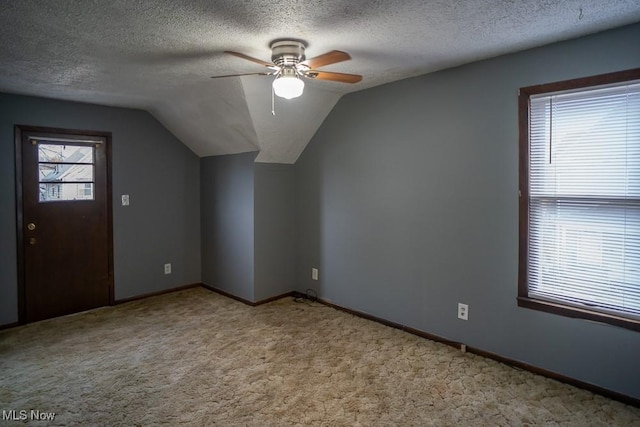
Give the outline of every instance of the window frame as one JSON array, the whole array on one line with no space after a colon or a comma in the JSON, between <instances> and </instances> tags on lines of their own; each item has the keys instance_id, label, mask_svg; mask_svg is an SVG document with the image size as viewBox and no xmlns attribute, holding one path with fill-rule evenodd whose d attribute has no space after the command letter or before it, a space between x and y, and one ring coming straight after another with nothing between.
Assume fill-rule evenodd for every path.
<instances>
[{"instance_id":1,"label":"window frame","mask_svg":"<svg viewBox=\"0 0 640 427\"><path fill-rule=\"evenodd\" d=\"M80 198L80 196L86 196L85 188L87 183L95 187L96 147L97 142L78 141L70 140L60 141L62 140L40 138L42 139L34 139L36 145L39 151L41 145L52 146L62 146L83 147L91 149L91 162L60 160L61 161L47 160L40 160L40 151L38 154L38 169L42 164L46 165L67 166L71 167L76 166L91 166L91 181L81 180L58 181L56 180L51 181L43 180L38 174L38 185L57 184L56 188L52 185L51 197L55 195L57 190L58 197L63 191L63 185L76 185L75 194L76 198L62 198L43 200L39 199L37 203L53 203L76 202L91 202L95 201L95 195L93 191L90 192L90 198ZM84 184L82 189L78 186Z\"/></svg>"},{"instance_id":2,"label":"window frame","mask_svg":"<svg viewBox=\"0 0 640 427\"><path fill-rule=\"evenodd\" d=\"M518 306L573 318L577 318L601 322L633 330L640 331L640 324L639 320L565 304L530 297L528 291L529 233L529 147L529 123L530 101L531 96L542 94L568 90L585 89L596 86L619 83L640 79L640 68L556 82L525 87L520 88L518 96L519 134L519 257L518 280L518 295L517 300Z\"/></svg>"}]
</instances>

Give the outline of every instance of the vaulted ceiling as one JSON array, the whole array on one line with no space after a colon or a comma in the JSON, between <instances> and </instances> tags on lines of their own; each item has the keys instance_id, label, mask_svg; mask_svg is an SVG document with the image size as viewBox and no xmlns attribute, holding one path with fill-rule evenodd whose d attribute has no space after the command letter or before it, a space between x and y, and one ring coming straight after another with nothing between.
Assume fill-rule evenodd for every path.
<instances>
[{"instance_id":1,"label":"vaulted ceiling","mask_svg":"<svg viewBox=\"0 0 640 427\"><path fill-rule=\"evenodd\" d=\"M0 91L148 110L200 157L260 150L256 161L293 164L342 94L486 58L572 38L640 21L639 0L458 0L410 0L396 1L374 0L281 1L212 0L21 0L2 3L0 14ZM210 79L210 76L264 71L262 66L222 53L231 49L270 62L269 42L283 37L307 41L307 58L333 50L347 51L353 60L327 66L322 70L360 74L364 76L361 83L351 84L307 80L304 95L291 101L276 98L276 116L271 116L271 77L257 76Z\"/></svg>"}]
</instances>

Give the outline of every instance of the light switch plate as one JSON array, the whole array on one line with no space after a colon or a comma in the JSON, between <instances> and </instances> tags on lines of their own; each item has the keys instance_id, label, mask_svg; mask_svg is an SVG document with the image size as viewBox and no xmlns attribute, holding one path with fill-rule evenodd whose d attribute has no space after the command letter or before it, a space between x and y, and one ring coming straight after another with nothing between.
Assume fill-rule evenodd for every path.
<instances>
[{"instance_id":1,"label":"light switch plate","mask_svg":"<svg viewBox=\"0 0 640 427\"><path fill-rule=\"evenodd\" d=\"M128 206L130 204L129 201L129 195L123 195L121 196L122 206Z\"/></svg>"}]
</instances>

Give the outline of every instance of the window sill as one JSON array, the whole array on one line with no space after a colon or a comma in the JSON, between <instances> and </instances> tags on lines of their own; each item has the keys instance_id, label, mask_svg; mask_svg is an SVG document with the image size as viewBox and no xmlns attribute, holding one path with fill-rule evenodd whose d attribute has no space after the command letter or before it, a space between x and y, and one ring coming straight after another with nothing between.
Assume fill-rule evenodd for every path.
<instances>
[{"instance_id":1,"label":"window sill","mask_svg":"<svg viewBox=\"0 0 640 427\"><path fill-rule=\"evenodd\" d=\"M517 297L518 306L573 318L577 318L609 324L640 332L640 320L631 319L581 308L571 306L562 304L524 297Z\"/></svg>"}]
</instances>

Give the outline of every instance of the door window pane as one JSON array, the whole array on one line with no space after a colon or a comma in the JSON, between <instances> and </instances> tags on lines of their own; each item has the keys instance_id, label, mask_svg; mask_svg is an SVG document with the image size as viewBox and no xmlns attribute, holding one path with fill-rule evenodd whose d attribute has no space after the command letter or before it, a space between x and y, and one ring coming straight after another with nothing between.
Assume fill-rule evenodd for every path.
<instances>
[{"instance_id":1,"label":"door window pane","mask_svg":"<svg viewBox=\"0 0 640 427\"><path fill-rule=\"evenodd\" d=\"M39 183L39 202L58 201L89 200L94 200L94 183Z\"/></svg>"},{"instance_id":2,"label":"door window pane","mask_svg":"<svg viewBox=\"0 0 640 427\"><path fill-rule=\"evenodd\" d=\"M42 144L38 144L38 150L39 162L64 163L93 163L93 147L91 146L68 145L52 144Z\"/></svg>"},{"instance_id":3,"label":"door window pane","mask_svg":"<svg viewBox=\"0 0 640 427\"><path fill-rule=\"evenodd\" d=\"M50 140L45 143L38 143L38 170L39 202L86 200L94 200L95 196L94 157L94 144L83 145L76 142L69 145L65 143L55 143Z\"/></svg>"},{"instance_id":4,"label":"door window pane","mask_svg":"<svg viewBox=\"0 0 640 427\"><path fill-rule=\"evenodd\" d=\"M62 164L60 163L39 163L39 178L40 182L75 182L80 181L93 182L93 165Z\"/></svg>"}]
</instances>

